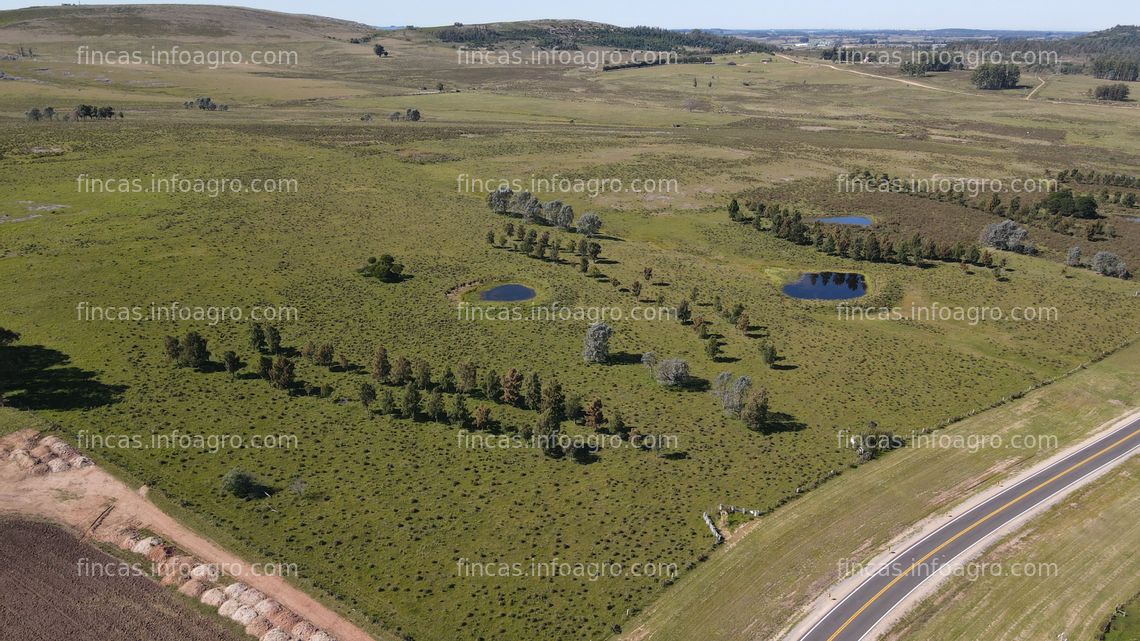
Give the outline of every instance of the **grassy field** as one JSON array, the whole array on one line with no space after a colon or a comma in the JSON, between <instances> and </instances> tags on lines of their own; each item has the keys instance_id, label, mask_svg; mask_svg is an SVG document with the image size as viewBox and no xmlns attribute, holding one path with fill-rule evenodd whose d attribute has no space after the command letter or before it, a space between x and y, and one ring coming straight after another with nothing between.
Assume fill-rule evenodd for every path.
<instances>
[{"instance_id":1,"label":"grassy field","mask_svg":"<svg viewBox=\"0 0 1140 641\"><path fill-rule=\"evenodd\" d=\"M1140 316L1134 285L1072 268L1063 276L1056 256L1009 256L1008 281L943 263L927 269L847 261L793 245L729 221L724 209L732 195L761 186L816 211L863 211L900 234L916 228L971 242L989 218L927 201L834 198L834 176L859 165L899 172L973 171L1032 176L1071 166L1140 173L1130 112L1021 100L1022 95L959 96L756 55L718 57L715 65L682 65L611 73L556 66L493 68L457 64L455 51L412 30L384 34L391 58L379 59L343 25L278 24L296 37L276 39L249 17L236 18L227 33L178 37L143 20L99 41L104 48L170 44L236 43L243 32L257 33L257 47L298 50L300 65L277 68L92 67L74 59L84 34L20 28L27 15L0 14L2 48L34 43L41 57L0 64L8 75L0 102L0 228L0 325L23 334L6 354L1 389L13 405L36 410L61 434L208 534L250 557L300 565L300 581L362 624L422 639L453 639L600 638L664 594L667 602L729 567L754 537L698 566L713 542L700 517L721 502L770 509L842 471L821 493L892 478L896 458L847 473L856 456L837 446L836 432L875 423L904 434L977 410L1072 368L1134 337ZM621 414L637 432L675 437L671 452L607 448L589 465L547 458L535 449L469 449L454 426L375 415L356 400L375 348L445 368L471 359L483 369L534 371ZM501 233L508 219L490 212L471 180L528 180L556 175L571 179L671 180L676 190L536 193L603 217L601 277L580 274L573 255L545 262L485 243L488 229ZM587 367L580 356L587 322L464 321L448 293L461 285L519 282L570 308L676 305L696 287L695 309L722 339L724 355L714 363L691 330L674 321L615 321L612 364ZM279 324L287 349L328 341L356 367L332 369L298 361L299 379L333 389L331 398L287 395L258 378L246 322L83 321L77 306L146 306L176 302L186 306L294 306L299 317ZM778 288L787 277L814 270L862 271L875 301L898 289L905 304L1057 308L1055 322L843 321L830 304L789 299ZM676 564L682 578L675 588L660 577L462 577L459 561L527 564L555 559L568 563ZM90 193L81 180L171 176L294 181L291 193ZM296 436L296 448L223 450L84 448L89 435L159 435L176 429L187 435ZM700 389L724 370L747 375L768 390L782 424L766 433L750 432ZM1093 406L1095 397L1135 404L1116 356L1087 375L1113 395L1069 388L1074 406L1040 427L1072 436L1110 407ZM163 335L201 331L215 360L232 349L249 365L238 378L171 367L163 354ZM24 122L30 105L115 104L127 117L109 122ZM686 392L663 390L638 361L645 351L688 359L699 384ZM221 493L220 478L233 466L247 468L276 493L257 501ZM405 263L408 280L384 285L356 273L367 258L385 253ZM489 403L506 434L534 425L535 412ZM754 326L742 333L712 311L713 299L743 304ZM183 109L182 101L204 94L233 108L225 113ZM937 474L989 468L983 458L923 471L933 488ZM423 122L388 122L387 113L414 107L424 112ZM774 343L783 359L770 369L760 359L763 339ZM655 273L637 301L628 288L647 266ZM587 427L566 421L563 431L585 436ZM288 490L299 478L309 487L303 498ZM1133 229L1105 245L1135 243ZM777 523L803 524L790 512Z\"/></svg>"},{"instance_id":2,"label":"grassy field","mask_svg":"<svg viewBox=\"0 0 1140 641\"><path fill-rule=\"evenodd\" d=\"M1140 610L1137 598L1133 598L1114 613L1109 627L1105 632L1104 641L1132 641L1140 637L1140 619L1137 615Z\"/></svg>"},{"instance_id":3,"label":"grassy field","mask_svg":"<svg viewBox=\"0 0 1140 641\"><path fill-rule=\"evenodd\" d=\"M747 634L755 638L773 638L797 612L841 578L841 569L865 563L883 551L889 541L909 530L913 524L960 501L1086 437L1089 429L1140 405L1135 379L1140 369L1140 346L1134 345L1111 358L1007 405L948 427L952 434L977 438L1001 435L1003 443L1010 444L1016 435L1035 438L1057 436L1057 448L906 449L864 465L753 524L744 526L748 533L674 586L626 629L628 639L735 639ZM1051 594L1082 590L1082 608L1065 611L1086 630L1103 621L1106 604L1121 602L1114 594L1128 591L1135 576L1124 567L1119 574L1080 574L1088 583L1065 574L1063 580L1072 584L1054 592L1038 587L1031 597L997 579L993 588L1042 613L1043 626L1059 623L1055 617L1044 616L1058 603ZM985 596L962 590L963 594L947 604L966 598L979 605L974 610L947 612L939 621L960 626L986 626L1008 602L983 606ZM1084 563L1041 531L1041 548L1071 569ZM932 624L912 632L919 638L980 638L958 629L955 633ZM1117 501L1122 519L1135 494L1108 491L1095 494L1108 502ZM1090 521L1086 527L1113 531L1110 519ZM1124 561L1118 554L1100 554L1096 564ZM1095 505L1073 516L1073 524L1096 513ZM1070 537L1092 546L1093 531ZM1131 476L1121 473L1113 485L1135 483ZM1028 610L1010 607L1003 616L1016 617ZM1052 635L1009 636L1013 638L1056 638ZM825 528L825 523L846 523L844 528ZM1125 540L1121 541L1122 556L1130 557ZM1016 548L1031 555L1029 545ZM999 632L987 628L983 636Z\"/></svg>"},{"instance_id":4,"label":"grassy field","mask_svg":"<svg viewBox=\"0 0 1140 641\"><path fill-rule=\"evenodd\" d=\"M979 568L989 568L976 579L956 575L933 597L919 604L883 638L890 639L941 639L986 638L998 640L1056 639L1064 635L1071 639L1096 639L1115 604L1124 603L1140 590L1140 556L1135 552L1140 540L1140 527L1135 518L1140 502L1135 491L1140 462L1133 458L1092 485L1076 493L1025 528L1005 538L975 561ZM1132 616L1122 617L1109 639L1134 639L1137 629Z\"/></svg>"}]
</instances>

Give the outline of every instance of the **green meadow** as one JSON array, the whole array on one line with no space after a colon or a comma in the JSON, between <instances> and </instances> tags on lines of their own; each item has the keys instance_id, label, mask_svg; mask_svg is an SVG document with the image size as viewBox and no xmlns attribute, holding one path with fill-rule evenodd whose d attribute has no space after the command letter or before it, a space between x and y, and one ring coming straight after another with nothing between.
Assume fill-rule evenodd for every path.
<instances>
[{"instance_id":1,"label":"green meadow","mask_svg":"<svg viewBox=\"0 0 1140 641\"><path fill-rule=\"evenodd\" d=\"M836 436L869 425L904 435L979 410L1097 358L1135 337L1140 314L1135 284L1062 265L1063 237L1037 257L996 251L1008 263L1004 277L939 261L925 267L853 261L797 246L728 219L728 201L751 190L814 213L864 212L894 230L971 243L994 217L916 198L835 197L835 175L865 165L897 173L967 171L1030 177L1074 166L1131 174L1140 172L1133 112L1024 100L1024 94L975 97L940 93L757 54L716 57L716 63L606 72L567 68L491 69L457 65L454 50L418 32L395 31L379 39L393 54L389 60L332 36L258 42L301 51L301 64L285 69L92 68L73 59L81 34L40 35L42 58L8 63L0 111L0 325L22 335L7 351L2 390L11 406L33 410L69 441L208 535L251 558L299 565L298 582L363 626L418 639L597 639L615 633L716 551L701 517L722 502L770 511L823 482L841 484L858 459ZM430 364L435 376L470 361L484 370L532 372L621 416L636 433L671 437L667 448L604 447L588 462L546 456L539 448L475 446L455 424L382 415L358 401L377 347ZM471 182L555 177L657 182L668 190L535 193L602 217L601 257L586 274L566 244L579 235L539 225L564 247L557 262L486 242L522 220L493 213ZM287 353L330 342L350 366L326 367L297 357L297 379L330 395L288 394L259 377L247 321L90 320L84 310L174 304L185 307L292 308L297 317L276 323ZM808 271L860 272L868 282L867 304L1055 309L1050 321L850 320L833 303L789 298L780 286ZM469 320L458 307L469 287L518 282L539 291L538 304L619 312L606 365L582 362L586 320ZM287 181L288 191L269 193L110 193L91 181L168 178ZM722 371L746 376L768 392L777 421L757 432L723 412L708 387ZM565 563L675 566L675 576L470 576L472 564L529 564ZM295 446L276 448L108 448L116 435L162 435L295 436ZM164 336L200 332L215 363L230 349L246 364L237 376L175 367L164 354ZM722 356L711 360L693 329L674 320L632 320L632 310L660 306L672 308L687 298L721 344ZM126 115L109 121L25 122L23 112L33 105L112 104ZM680 390L662 388L639 359L648 352L689 361L695 384ZM490 406L499 434L515 435L534 427L538 414L472 395L468 406ZM221 477L235 466L249 471L271 492L244 500L221 492ZM384 253L404 264L405 280L385 284L357 273L367 259ZM751 322L743 332L712 309L741 303ZM1103 241L1135 257L1136 231L1121 224L1120 237ZM183 109L183 101L207 94L230 111ZM19 18L0 11L0 42L8 43ZM389 121L388 114L412 107L425 114L421 122ZM594 431L568 419L562 432L586 438ZM773 368L762 361L765 342L779 351ZM24 426L11 412L0 415L7 430ZM251 26L238 20L221 42ZM108 40L131 47L139 33Z\"/></svg>"}]
</instances>

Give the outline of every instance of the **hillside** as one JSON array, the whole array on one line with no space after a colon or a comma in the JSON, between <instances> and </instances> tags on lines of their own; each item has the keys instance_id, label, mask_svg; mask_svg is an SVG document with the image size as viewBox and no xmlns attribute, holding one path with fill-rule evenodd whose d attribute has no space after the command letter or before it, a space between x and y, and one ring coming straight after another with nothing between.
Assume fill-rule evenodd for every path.
<instances>
[{"instance_id":1,"label":"hillside","mask_svg":"<svg viewBox=\"0 0 1140 641\"><path fill-rule=\"evenodd\" d=\"M443 42L462 43L480 45L494 45L511 42L526 42L540 46L564 49L576 49L583 45L651 51L682 51L708 53L731 53L736 51L765 52L770 50L768 46L757 42L700 30L678 31L646 26L624 27L585 21L543 20L535 21L472 25L456 25L428 30Z\"/></svg>"},{"instance_id":2,"label":"hillside","mask_svg":"<svg viewBox=\"0 0 1140 641\"><path fill-rule=\"evenodd\" d=\"M261 40L321 40L329 38L344 39L373 33L378 29L359 23L322 17L284 13L237 7L184 5L69 5L48 7L34 7L0 12L0 42L53 42L81 37L117 37L207 39L212 41Z\"/></svg>"}]
</instances>

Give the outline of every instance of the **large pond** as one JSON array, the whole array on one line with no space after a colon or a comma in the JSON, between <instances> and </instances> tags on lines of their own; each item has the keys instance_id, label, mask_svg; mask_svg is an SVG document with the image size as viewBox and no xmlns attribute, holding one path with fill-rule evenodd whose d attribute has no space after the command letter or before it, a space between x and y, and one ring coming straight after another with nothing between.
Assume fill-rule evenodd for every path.
<instances>
[{"instance_id":1,"label":"large pond","mask_svg":"<svg viewBox=\"0 0 1140 641\"><path fill-rule=\"evenodd\" d=\"M527 286L515 283L508 283L495 286L485 290L480 293L480 300L484 301L505 302L512 302L529 300L534 298L536 294L535 290Z\"/></svg>"},{"instance_id":2,"label":"large pond","mask_svg":"<svg viewBox=\"0 0 1140 641\"><path fill-rule=\"evenodd\" d=\"M800 299L825 300L837 300L855 298L862 296L866 293L866 283L862 274L851 273L821 272L819 273L803 273L797 281L785 285L781 291L787 295Z\"/></svg>"},{"instance_id":3,"label":"large pond","mask_svg":"<svg viewBox=\"0 0 1140 641\"><path fill-rule=\"evenodd\" d=\"M832 224L856 226L863 227L867 227L871 226L872 222L869 218L858 216L836 216L817 219L811 222L818 222L822 224Z\"/></svg>"}]
</instances>

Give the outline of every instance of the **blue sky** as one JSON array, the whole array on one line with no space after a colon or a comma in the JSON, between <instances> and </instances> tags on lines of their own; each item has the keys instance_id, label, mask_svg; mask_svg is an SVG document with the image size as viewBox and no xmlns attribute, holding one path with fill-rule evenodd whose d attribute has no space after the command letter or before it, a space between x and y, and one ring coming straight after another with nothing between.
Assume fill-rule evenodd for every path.
<instances>
[{"instance_id":1,"label":"blue sky","mask_svg":"<svg viewBox=\"0 0 1140 641\"><path fill-rule=\"evenodd\" d=\"M901 1L897 0L808 0L774 2L770 0L715 0L707 3L690 0L575 0L571 2L544 2L532 0L489 0L481 2L454 0L371 0L327 0L315 3L308 0L182 0L178 3L231 4L296 13L308 13L360 21L375 25L440 25L458 21L470 23L542 18L578 18L629 26L641 24L671 28L699 27L746 28L877 28L926 29L950 27L1000 29L1064 30L1089 31L1121 24L1140 24L1140 3L1135 0L1038 0L1033 2L1010 0ZM34 3L0 0L0 9L20 8Z\"/></svg>"}]
</instances>

